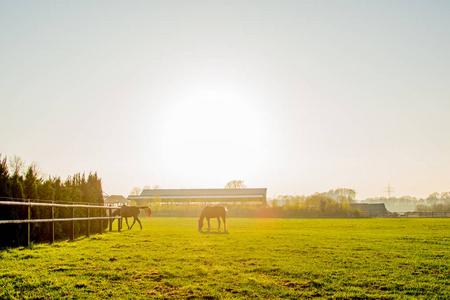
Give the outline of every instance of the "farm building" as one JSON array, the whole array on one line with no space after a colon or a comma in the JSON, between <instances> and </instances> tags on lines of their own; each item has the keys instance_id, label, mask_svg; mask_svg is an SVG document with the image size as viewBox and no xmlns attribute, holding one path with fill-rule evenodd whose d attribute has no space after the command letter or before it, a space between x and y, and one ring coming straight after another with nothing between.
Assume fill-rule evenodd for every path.
<instances>
[{"instance_id":1,"label":"farm building","mask_svg":"<svg viewBox=\"0 0 450 300\"><path fill-rule=\"evenodd\" d=\"M381 216L385 216L390 213L386 208L384 203L350 203L350 207L353 209L357 209L361 211L361 212L368 213L373 217Z\"/></svg>"},{"instance_id":2,"label":"farm building","mask_svg":"<svg viewBox=\"0 0 450 300\"><path fill-rule=\"evenodd\" d=\"M187 205L192 204L254 204L266 205L266 188L243 188L241 189L144 189L140 195L130 195L126 198L129 200L135 201L137 206L146 205L152 205L156 203L163 204Z\"/></svg>"},{"instance_id":3,"label":"farm building","mask_svg":"<svg viewBox=\"0 0 450 300\"><path fill-rule=\"evenodd\" d=\"M124 196L118 195L111 195L104 200L104 204L108 206L119 207L123 205L130 205L130 200L126 199Z\"/></svg>"}]
</instances>

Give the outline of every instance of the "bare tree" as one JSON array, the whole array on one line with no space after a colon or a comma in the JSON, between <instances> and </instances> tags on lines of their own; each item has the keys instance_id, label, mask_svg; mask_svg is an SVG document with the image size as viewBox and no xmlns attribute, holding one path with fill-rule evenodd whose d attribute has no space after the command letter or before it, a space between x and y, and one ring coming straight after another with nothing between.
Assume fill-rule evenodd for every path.
<instances>
[{"instance_id":1,"label":"bare tree","mask_svg":"<svg viewBox=\"0 0 450 300\"><path fill-rule=\"evenodd\" d=\"M131 191L130 190L130 195L140 195L143 189L137 187L133 187Z\"/></svg>"},{"instance_id":2,"label":"bare tree","mask_svg":"<svg viewBox=\"0 0 450 300\"><path fill-rule=\"evenodd\" d=\"M150 189L155 189L153 190L160 189L160 187L159 185L155 185L152 187L149 185L145 185L143 188L135 187L132 188L130 192L130 195L139 195L141 194L143 190Z\"/></svg>"},{"instance_id":3,"label":"bare tree","mask_svg":"<svg viewBox=\"0 0 450 300\"><path fill-rule=\"evenodd\" d=\"M30 164L30 165L36 177L36 178L41 179L47 176L42 170L38 162L34 161Z\"/></svg>"},{"instance_id":4,"label":"bare tree","mask_svg":"<svg viewBox=\"0 0 450 300\"><path fill-rule=\"evenodd\" d=\"M150 185L146 185L142 188L145 189L152 189L157 190L155 189L160 189L160 186L158 185L154 185L152 188Z\"/></svg>"},{"instance_id":5,"label":"bare tree","mask_svg":"<svg viewBox=\"0 0 450 300\"><path fill-rule=\"evenodd\" d=\"M225 187L227 189L237 189L244 188L248 187L244 184L244 181L240 180L233 180L229 182L228 182Z\"/></svg>"},{"instance_id":6,"label":"bare tree","mask_svg":"<svg viewBox=\"0 0 450 300\"><path fill-rule=\"evenodd\" d=\"M9 167L12 173L14 174L21 175L25 173L26 169L26 165L25 161L18 156L14 155L12 159L9 162Z\"/></svg>"},{"instance_id":7,"label":"bare tree","mask_svg":"<svg viewBox=\"0 0 450 300\"><path fill-rule=\"evenodd\" d=\"M415 211L420 212L425 212L429 211L429 207L427 205L423 204L417 204L415 208Z\"/></svg>"}]
</instances>

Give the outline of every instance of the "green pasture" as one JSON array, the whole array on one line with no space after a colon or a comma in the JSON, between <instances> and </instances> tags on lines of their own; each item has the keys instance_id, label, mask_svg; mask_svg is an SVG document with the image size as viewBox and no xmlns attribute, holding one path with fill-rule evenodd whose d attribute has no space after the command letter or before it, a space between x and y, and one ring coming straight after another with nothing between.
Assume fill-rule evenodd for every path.
<instances>
[{"instance_id":1,"label":"green pasture","mask_svg":"<svg viewBox=\"0 0 450 300\"><path fill-rule=\"evenodd\" d=\"M450 299L450 219L264 219L232 218L228 219L228 233L221 232L201 233L196 231L196 218L153 218L143 220L143 231L137 225L131 230L116 231L79 239L73 242L63 241L52 245L44 244L35 245L30 249L23 248L0 250L0 299L104 299L146 299L150 298L171 299L286 299L319 298L344 299ZM214 219L212 227L218 226Z\"/></svg>"}]
</instances>

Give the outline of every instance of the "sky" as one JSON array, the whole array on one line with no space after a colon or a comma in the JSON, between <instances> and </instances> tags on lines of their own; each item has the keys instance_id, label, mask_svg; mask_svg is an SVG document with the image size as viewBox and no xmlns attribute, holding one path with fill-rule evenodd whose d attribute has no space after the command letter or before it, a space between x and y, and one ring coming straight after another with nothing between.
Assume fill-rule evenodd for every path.
<instances>
[{"instance_id":1,"label":"sky","mask_svg":"<svg viewBox=\"0 0 450 300\"><path fill-rule=\"evenodd\" d=\"M0 154L9 158L19 155L28 165L36 161L47 176L59 176L64 179L76 173L98 172L105 193L127 196L133 188L158 185L162 188L222 188L231 180L243 180L248 187L268 189L268 197L283 195L306 195L338 188L356 189L358 199L386 196L387 185L393 187L393 196L427 197L430 193L450 191L450 17L450 1L269 1L0 1Z\"/></svg>"}]
</instances>

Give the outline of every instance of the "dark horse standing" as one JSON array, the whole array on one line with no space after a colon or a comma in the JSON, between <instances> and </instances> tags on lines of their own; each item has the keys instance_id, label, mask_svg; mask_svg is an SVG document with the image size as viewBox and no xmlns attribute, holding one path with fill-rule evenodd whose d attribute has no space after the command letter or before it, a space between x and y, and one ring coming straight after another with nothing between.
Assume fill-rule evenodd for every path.
<instances>
[{"instance_id":1,"label":"dark horse standing","mask_svg":"<svg viewBox=\"0 0 450 300\"><path fill-rule=\"evenodd\" d=\"M139 207L135 206L127 206L123 205L123 206L116 210L112 213L112 216L120 216L123 218L125 218L128 229L131 229L137 220L142 230L142 225L140 220L139 220L138 216L140 213L140 209L144 209L148 217L152 218L152 213L150 208L147 206L143 206ZM133 223L132 223L131 227L129 226L128 221L128 217L133 217L134 219Z\"/></svg>"},{"instance_id":2,"label":"dark horse standing","mask_svg":"<svg viewBox=\"0 0 450 300\"><path fill-rule=\"evenodd\" d=\"M204 217L205 219L206 217L208 224L208 231L211 230L210 219L211 218L217 218L218 222L218 230L220 230L220 219L221 217L224 223L224 230L226 231L227 226L226 223L226 217L227 211L226 207L222 206L206 206L203 210L198 221L198 231L202 230Z\"/></svg>"}]
</instances>

